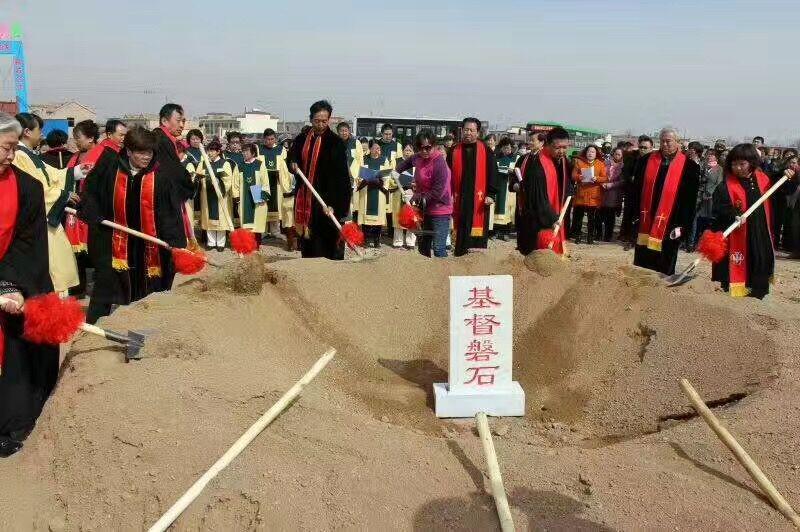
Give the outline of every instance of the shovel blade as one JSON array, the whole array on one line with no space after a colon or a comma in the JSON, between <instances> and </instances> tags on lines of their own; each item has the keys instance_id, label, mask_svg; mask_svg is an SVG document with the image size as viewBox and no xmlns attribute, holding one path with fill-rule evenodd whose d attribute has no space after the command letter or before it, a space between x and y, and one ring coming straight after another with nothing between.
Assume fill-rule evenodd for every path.
<instances>
[{"instance_id":1,"label":"shovel blade","mask_svg":"<svg viewBox=\"0 0 800 532\"><path fill-rule=\"evenodd\" d=\"M672 275L665 278L665 282L667 287L673 287L678 286L684 284L694 278L689 276L696 268L699 264L699 259L696 259L686 268L682 271L678 273Z\"/></svg>"}]
</instances>

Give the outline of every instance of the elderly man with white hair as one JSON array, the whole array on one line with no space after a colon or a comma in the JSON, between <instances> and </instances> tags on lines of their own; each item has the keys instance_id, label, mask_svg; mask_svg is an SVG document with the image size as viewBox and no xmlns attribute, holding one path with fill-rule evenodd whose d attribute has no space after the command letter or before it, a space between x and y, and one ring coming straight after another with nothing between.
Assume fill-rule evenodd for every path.
<instances>
[{"instance_id":1,"label":"elderly man with white hair","mask_svg":"<svg viewBox=\"0 0 800 532\"><path fill-rule=\"evenodd\" d=\"M694 216L701 168L681 152L679 133L673 128L666 127L660 133L660 148L646 157L638 167L634 182L640 184L634 192L634 212L638 214L638 226L634 260L635 265L670 275L674 273L681 239L688 238Z\"/></svg>"},{"instance_id":2,"label":"elderly man with white hair","mask_svg":"<svg viewBox=\"0 0 800 532\"><path fill-rule=\"evenodd\" d=\"M23 441L32 430L46 400L56 383L59 358L58 347L31 344L22 337L23 325L22 308L27 298L53 291L48 262L48 231L46 218L44 189L42 182L12 165L22 129L16 118L0 112L0 295L3 299L0 303L0 457L9 456L20 449Z\"/></svg>"}]
</instances>

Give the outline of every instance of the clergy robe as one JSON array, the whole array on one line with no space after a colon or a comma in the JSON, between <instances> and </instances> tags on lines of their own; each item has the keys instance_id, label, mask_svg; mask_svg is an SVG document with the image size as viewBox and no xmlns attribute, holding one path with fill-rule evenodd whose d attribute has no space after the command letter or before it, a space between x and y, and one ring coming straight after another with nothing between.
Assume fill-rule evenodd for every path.
<instances>
[{"instance_id":1,"label":"clergy robe","mask_svg":"<svg viewBox=\"0 0 800 532\"><path fill-rule=\"evenodd\" d=\"M389 162L382 157L375 159L368 155L364 161L364 167L380 172L376 180L368 181L359 178L357 188L359 201L358 206L358 223L361 225L382 227L386 225L388 185L389 179L386 175L393 169Z\"/></svg>"},{"instance_id":2,"label":"clergy robe","mask_svg":"<svg viewBox=\"0 0 800 532\"><path fill-rule=\"evenodd\" d=\"M634 208L639 217L636 246L634 257L634 265L653 270L669 275L674 274L680 242L689 236L695 213L697 192L699 187L700 167L679 151L672 159L665 159L660 152L656 151L649 154L637 168L638 173L633 181L639 185L635 188ZM673 240L670 236L673 229L681 227L681 237Z\"/></svg>"},{"instance_id":3,"label":"clergy robe","mask_svg":"<svg viewBox=\"0 0 800 532\"><path fill-rule=\"evenodd\" d=\"M233 231L221 209L219 199L207 172L206 165L202 164L197 170L197 175L200 180L199 194L201 199L201 210L200 225L203 230ZM234 172L229 161L220 157L210 163L217 178L224 204L228 210L229 216L233 216L231 209L232 189L234 177Z\"/></svg>"},{"instance_id":4,"label":"clergy robe","mask_svg":"<svg viewBox=\"0 0 800 532\"><path fill-rule=\"evenodd\" d=\"M352 192L349 168L347 164L346 147L341 138L328 129L318 135L312 129L296 137L293 143L289 158L290 162L295 162L329 207L333 209L335 217L341 221L348 215ZM334 260L343 260L344 249L338 230L302 181L297 177L295 201L295 227L300 240L301 253L304 258L323 257Z\"/></svg>"},{"instance_id":5,"label":"clergy robe","mask_svg":"<svg viewBox=\"0 0 800 532\"><path fill-rule=\"evenodd\" d=\"M733 232L728 239L728 253L724 260L712 266L712 280L720 282L723 289L735 297L752 296L760 299L768 294L774 271L775 260L772 209L771 198L749 216L744 224ZM727 175L721 185L717 187L713 195L713 214L712 231L724 231L729 226L771 187L770 179L759 169L750 179L741 180L733 175Z\"/></svg>"},{"instance_id":6,"label":"clergy robe","mask_svg":"<svg viewBox=\"0 0 800 532\"><path fill-rule=\"evenodd\" d=\"M180 159L177 148L178 141L164 126L153 129L157 139L157 147L155 153L155 159L158 164L160 174L174 182L173 190L185 191L192 187L194 177L190 173ZM192 210L187 208L184 200L174 195L171 207L177 212L169 219L177 226L171 229L169 233L176 233L182 230L189 245L196 248L197 244L194 233ZM172 280L170 279L167 284L171 287ZM186 247L185 243L178 247Z\"/></svg>"},{"instance_id":7,"label":"clergy robe","mask_svg":"<svg viewBox=\"0 0 800 532\"><path fill-rule=\"evenodd\" d=\"M26 146L19 144L13 162L15 167L39 180L43 184L46 214L48 225L47 236L51 278L56 292L64 292L80 283L76 261L69 241L62 225L62 221L69 198L69 192L66 188L68 182L74 182L74 169L57 169L44 163L40 157Z\"/></svg>"},{"instance_id":8,"label":"clergy robe","mask_svg":"<svg viewBox=\"0 0 800 532\"><path fill-rule=\"evenodd\" d=\"M271 198L270 181L263 161L257 158L250 162L243 162L240 168L240 204L239 208L240 218L240 227L256 233L265 233L267 229L267 206ZM254 198L250 187L258 185L262 188L257 203Z\"/></svg>"},{"instance_id":9,"label":"clergy robe","mask_svg":"<svg viewBox=\"0 0 800 532\"><path fill-rule=\"evenodd\" d=\"M12 166L0 175L0 296L19 291L25 299L53 291L48 264L48 243L44 187L37 179ZM59 365L59 347L32 344L22 338L24 318L20 315L9 315L0 311L0 429L0 454L7 455L19 446L16 442L22 440L32 429L44 403L56 384Z\"/></svg>"},{"instance_id":10,"label":"clergy robe","mask_svg":"<svg viewBox=\"0 0 800 532\"><path fill-rule=\"evenodd\" d=\"M494 210L494 222L495 226L510 226L514 221L514 216L516 209L516 193L510 190L506 185L508 181L508 174L514 170L517 156L513 154L506 156L502 155L496 158L497 171L495 176L497 193L496 202Z\"/></svg>"},{"instance_id":11,"label":"clergy robe","mask_svg":"<svg viewBox=\"0 0 800 532\"><path fill-rule=\"evenodd\" d=\"M487 248L490 219L490 208L484 203L487 196L494 199L496 195L495 180L496 167L494 155L482 141L478 140L475 144L457 144L448 155L448 163L452 173L453 206L454 206L453 220L455 231L454 256L465 255L470 248Z\"/></svg>"},{"instance_id":12,"label":"clergy robe","mask_svg":"<svg viewBox=\"0 0 800 532\"><path fill-rule=\"evenodd\" d=\"M278 193L281 183L290 180L286 163L287 152L282 145L278 144L272 148L269 148L264 145L258 147L259 155L258 157L264 165L267 174L269 189L269 198L266 204L267 212L266 217L267 222L276 222L281 221L283 193Z\"/></svg>"},{"instance_id":13,"label":"clergy robe","mask_svg":"<svg viewBox=\"0 0 800 532\"><path fill-rule=\"evenodd\" d=\"M149 167L133 174L125 153L94 169L87 178L86 191L82 199L81 217L90 225L89 254L95 269L95 283L91 298L93 304L122 305L136 301L155 291L169 290L174 276L174 265L169 251L138 238L100 224L100 220L109 220L163 240L175 248L187 248L187 241L181 218L182 214L181 206L192 196L194 189L191 182L178 181L163 171L154 158Z\"/></svg>"},{"instance_id":14,"label":"clergy robe","mask_svg":"<svg viewBox=\"0 0 800 532\"><path fill-rule=\"evenodd\" d=\"M557 220L566 198L571 171L567 159L553 160L544 149L535 154L531 153L520 159L521 171L523 178L517 203L519 211L517 230L518 250L525 256L537 249L538 233L542 230L551 229ZM560 234L562 241L566 236L566 222L561 228ZM558 245L553 248L557 253L563 253L563 246Z\"/></svg>"}]
</instances>

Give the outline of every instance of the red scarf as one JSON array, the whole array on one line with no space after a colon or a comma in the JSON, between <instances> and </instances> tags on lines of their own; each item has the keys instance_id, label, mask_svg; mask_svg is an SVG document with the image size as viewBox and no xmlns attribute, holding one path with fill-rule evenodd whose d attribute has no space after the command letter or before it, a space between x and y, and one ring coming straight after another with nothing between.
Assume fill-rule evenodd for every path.
<instances>
[{"instance_id":1,"label":"red scarf","mask_svg":"<svg viewBox=\"0 0 800 532\"><path fill-rule=\"evenodd\" d=\"M659 203L656 209L656 217L652 214L654 190L663 155L659 152L653 152L649 158L645 170L641 204L639 232L636 245L646 246L652 250L660 252L662 248L662 244L673 212L678 191L687 159L685 154L678 152L670 164L663 187Z\"/></svg>"},{"instance_id":2,"label":"red scarf","mask_svg":"<svg viewBox=\"0 0 800 532\"><path fill-rule=\"evenodd\" d=\"M729 235L729 272L730 294L734 297L746 297L750 291L746 286L748 271L748 247L747 222L740 226ZM741 213L749 208L746 191L740 180L734 176L728 175L725 181L731 202L735 209ZM771 186L769 178L761 170L756 170L755 177L762 196ZM771 245L774 241L772 227L772 213L771 200L768 199L763 205L765 212Z\"/></svg>"},{"instance_id":3,"label":"red scarf","mask_svg":"<svg viewBox=\"0 0 800 532\"><path fill-rule=\"evenodd\" d=\"M74 253L86 252L88 248L88 225L78 219L76 215L67 213L65 223L65 231ZM96 145L87 152L81 161L81 153L74 153L67 165L67 168L74 168L79 165L86 164L96 165L98 160L107 147L118 152L120 149L118 145L106 138L102 143ZM79 191L81 193L85 192L86 183L86 179L83 179L80 184Z\"/></svg>"},{"instance_id":4,"label":"red scarf","mask_svg":"<svg viewBox=\"0 0 800 532\"><path fill-rule=\"evenodd\" d=\"M11 244L14 236L19 209L18 186L16 174L8 167L0 177L0 260L2 260ZM0 313L0 375L2 372L5 349L5 338L3 328L5 325L5 313Z\"/></svg>"},{"instance_id":5,"label":"red scarf","mask_svg":"<svg viewBox=\"0 0 800 532\"><path fill-rule=\"evenodd\" d=\"M470 230L470 237L484 237L484 233L487 207L485 203L488 182L487 169L487 148L483 142L478 141L476 145L476 163L475 188L473 202L473 213L472 226ZM463 171L463 144L458 144L452 151L452 176L454 205L453 212L454 226L458 232L460 229L459 222L461 215L461 202Z\"/></svg>"},{"instance_id":6,"label":"red scarf","mask_svg":"<svg viewBox=\"0 0 800 532\"><path fill-rule=\"evenodd\" d=\"M554 162L546 152L545 150L541 150L539 154L539 159L544 171L546 182L547 194L551 207L558 217L560 214L562 206L561 197L561 190ZM566 230L563 223L559 230L559 237L553 247L553 251L560 255L564 253L563 246L563 242L566 237ZM565 163L565 160L561 159L562 167ZM567 175L565 168L563 176Z\"/></svg>"},{"instance_id":7,"label":"red scarf","mask_svg":"<svg viewBox=\"0 0 800 532\"><path fill-rule=\"evenodd\" d=\"M164 126L162 125L159 127L171 142L175 150L175 154L178 155L178 139L172 135L172 133Z\"/></svg>"},{"instance_id":8,"label":"red scarf","mask_svg":"<svg viewBox=\"0 0 800 532\"><path fill-rule=\"evenodd\" d=\"M303 146L301 160L300 168L313 187L316 183L316 179L318 160L321 148L323 135L318 135L312 131L308 132ZM297 229L297 233L306 238L310 237L310 230L313 202L312 194L309 188L305 186L301 186L296 198L295 207L295 224Z\"/></svg>"},{"instance_id":9,"label":"red scarf","mask_svg":"<svg viewBox=\"0 0 800 532\"><path fill-rule=\"evenodd\" d=\"M140 199L141 231L150 236L156 236L155 198L155 168L142 177L141 194ZM118 170L115 181L113 205L114 213L114 222L120 225L128 226L126 207L128 176L124 171ZM128 247L128 233L113 229L112 236L112 267L118 271L125 271L129 269ZM158 246L149 242L145 242L145 263L148 278L158 277L162 275L160 256Z\"/></svg>"}]
</instances>

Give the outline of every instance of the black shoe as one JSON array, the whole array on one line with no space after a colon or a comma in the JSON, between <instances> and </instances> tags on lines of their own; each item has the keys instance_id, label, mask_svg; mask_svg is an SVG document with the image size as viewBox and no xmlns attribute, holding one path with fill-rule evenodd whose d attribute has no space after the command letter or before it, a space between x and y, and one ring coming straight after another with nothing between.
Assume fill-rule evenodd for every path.
<instances>
[{"instance_id":1,"label":"black shoe","mask_svg":"<svg viewBox=\"0 0 800 532\"><path fill-rule=\"evenodd\" d=\"M225 247L219 247L219 245L216 249L217 251L221 253L224 252Z\"/></svg>"},{"instance_id":2,"label":"black shoe","mask_svg":"<svg viewBox=\"0 0 800 532\"><path fill-rule=\"evenodd\" d=\"M20 450L23 446L22 442L6 436L0 436L0 458L8 457L14 454Z\"/></svg>"}]
</instances>

